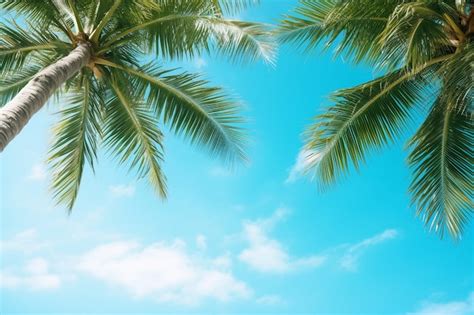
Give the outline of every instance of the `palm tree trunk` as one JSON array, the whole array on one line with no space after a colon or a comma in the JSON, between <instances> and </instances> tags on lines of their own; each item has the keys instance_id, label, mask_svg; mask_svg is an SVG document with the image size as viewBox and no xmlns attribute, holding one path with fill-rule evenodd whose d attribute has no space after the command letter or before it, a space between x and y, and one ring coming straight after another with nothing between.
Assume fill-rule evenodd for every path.
<instances>
[{"instance_id":1,"label":"palm tree trunk","mask_svg":"<svg viewBox=\"0 0 474 315\"><path fill-rule=\"evenodd\" d=\"M43 107L50 97L63 83L74 75L89 62L91 52L90 43L82 42L65 57L52 64L41 71L9 102L2 108L0 108L0 151L1 153L8 144L23 128L34 114Z\"/></svg>"}]
</instances>

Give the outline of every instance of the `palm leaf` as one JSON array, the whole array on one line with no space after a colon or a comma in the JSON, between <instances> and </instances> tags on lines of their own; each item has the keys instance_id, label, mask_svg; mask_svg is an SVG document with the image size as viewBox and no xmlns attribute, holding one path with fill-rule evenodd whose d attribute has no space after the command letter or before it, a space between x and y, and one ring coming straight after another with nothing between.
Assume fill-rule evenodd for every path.
<instances>
[{"instance_id":1,"label":"palm leaf","mask_svg":"<svg viewBox=\"0 0 474 315\"><path fill-rule=\"evenodd\" d=\"M441 93L434 105L430 114L411 140L409 144L412 149L408 161L414 172L413 178L410 188L413 203L417 205L417 214L421 216L426 225L443 236L446 229L454 238L459 238L474 208L473 198L474 150L474 138L472 112L464 113L454 110L454 102Z\"/></svg>"},{"instance_id":2,"label":"palm leaf","mask_svg":"<svg viewBox=\"0 0 474 315\"><path fill-rule=\"evenodd\" d=\"M119 156L120 163L124 163L129 162L130 167L136 169L139 177L147 176L158 194L162 197L166 197L166 188L165 177L161 169L161 164L163 160L163 136L161 132L158 128L158 122L153 113L138 97L134 97L130 90L129 83L118 72L112 72L110 85L113 95L108 102L107 109L105 135L105 145L111 149L113 153Z\"/></svg>"},{"instance_id":3,"label":"palm leaf","mask_svg":"<svg viewBox=\"0 0 474 315\"><path fill-rule=\"evenodd\" d=\"M101 115L102 101L101 92L97 85L89 75L81 78L82 84L82 88L78 91L72 94L68 101L69 106L59 112L62 117L59 123L54 128L55 139L50 150L49 157L49 162L53 171L53 177L51 187L58 203L66 205L70 211L77 197L79 188L86 160L93 169L96 156L97 146L102 133L101 127L102 119Z\"/></svg>"},{"instance_id":4,"label":"palm leaf","mask_svg":"<svg viewBox=\"0 0 474 315\"><path fill-rule=\"evenodd\" d=\"M245 160L244 146L245 142L245 136L241 125L244 121L240 115L240 104L225 94L222 89L208 86L208 82L202 79L198 75L186 73L175 74L150 64L138 69L111 63L106 64L124 71L130 76L129 80L139 94L146 95L147 100L156 113L157 117L162 117L165 124L168 124L175 133L186 136L193 143L205 145L211 152L220 156L231 163L235 158Z\"/></svg>"},{"instance_id":5,"label":"palm leaf","mask_svg":"<svg viewBox=\"0 0 474 315\"><path fill-rule=\"evenodd\" d=\"M411 110L422 98L427 86L424 76L433 71L432 66L447 58L440 58L414 71L408 72L402 69L390 73L378 79L356 87L339 91L332 95L332 100L336 103L323 114L316 117L316 122L307 130L307 141L306 148L309 153L308 158L309 163L308 170L319 177L324 185L334 182L342 174L347 174L351 160L356 170L359 166L360 162L364 162L366 155L370 149L383 146L393 141L404 129Z\"/></svg>"},{"instance_id":6,"label":"palm leaf","mask_svg":"<svg viewBox=\"0 0 474 315\"><path fill-rule=\"evenodd\" d=\"M60 50L68 46L64 42L60 41L55 34L47 31L39 31L30 29L26 30L13 22L8 25L4 23L0 23L0 73L3 73L21 68L30 55L43 50Z\"/></svg>"},{"instance_id":7,"label":"palm leaf","mask_svg":"<svg viewBox=\"0 0 474 315\"><path fill-rule=\"evenodd\" d=\"M306 0L301 0L300 5L292 15L286 15L281 22L279 30L279 36L282 42L292 42L304 47L308 50L314 49L319 43L323 42L326 49L337 43L336 55L343 53L357 62L366 59L373 62L377 61L380 47L376 39L383 31L390 15L395 7L401 2L397 0L380 0L375 3L370 0L347 1L333 0L322 0L318 1Z\"/></svg>"}]
</instances>

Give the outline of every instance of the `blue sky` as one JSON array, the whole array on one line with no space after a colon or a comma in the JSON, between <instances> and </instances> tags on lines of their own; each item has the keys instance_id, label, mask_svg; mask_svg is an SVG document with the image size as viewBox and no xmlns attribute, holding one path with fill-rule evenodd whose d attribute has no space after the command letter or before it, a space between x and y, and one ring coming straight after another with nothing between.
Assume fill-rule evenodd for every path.
<instances>
[{"instance_id":1,"label":"blue sky","mask_svg":"<svg viewBox=\"0 0 474 315\"><path fill-rule=\"evenodd\" d=\"M251 143L249 149L250 163L230 171L218 161L171 134L166 138L166 162L164 166L169 182L169 198L164 203L156 197L146 181L136 181L133 175L102 153L95 176L88 172L83 181L78 201L71 216L54 205L48 190L48 173L44 163L57 104L51 104L37 115L1 156L1 218L0 313L148 313L152 312L175 313L257 313L452 314L474 314L473 229L469 226L462 241L442 240L426 230L414 214L407 191L410 174L405 164L404 139L386 150L372 154L366 166L324 193L319 192L316 185L298 173L298 157L303 129L327 101L327 96L331 91L363 82L375 76L368 67L351 65L328 54L317 53L306 55L285 46L280 49L277 63L274 67L259 63L241 66L207 56L184 63L187 69L204 73L215 84L221 85L238 95L244 103ZM267 1L241 15L245 19L273 22L295 5L295 1Z\"/></svg>"}]
</instances>

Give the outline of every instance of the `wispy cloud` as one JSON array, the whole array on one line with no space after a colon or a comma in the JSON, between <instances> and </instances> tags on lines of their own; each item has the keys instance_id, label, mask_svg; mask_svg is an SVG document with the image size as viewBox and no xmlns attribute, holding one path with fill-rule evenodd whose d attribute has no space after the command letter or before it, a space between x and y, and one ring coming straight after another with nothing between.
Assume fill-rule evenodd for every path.
<instances>
[{"instance_id":1,"label":"wispy cloud","mask_svg":"<svg viewBox=\"0 0 474 315\"><path fill-rule=\"evenodd\" d=\"M42 163L38 163L34 165L33 165L30 172L27 177L28 180L35 181L42 181L46 179L47 178L47 174L45 165Z\"/></svg>"},{"instance_id":2,"label":"wispy cloud","mask_svg":"<svg viewBox=\"0 0 474 315\"><path fill-rule=\"evenodd\" d=\"M47 290L56 289L61 286L62 280L59 274L54 274L49 271L49 263L43 258L36 258L27 262L21 271L11 272L13 271L0 271L0 287L11 289Z\"/></svg>"},{"instance_id":3,"label":"wispy cloud","mask_svg":"<svg viewBox=\"0 0 474 315\"><path fill-rule=\"evenodd\" d=\"M396 238L399 234L397 230L393 229L388 229L381 233L361 241L355 244L349 246L340 260L340 266L344 269L350 271L356 271L360 257L364 254L367 249L371 247L382 243L389 240Z\"/></svg>"},{"instance_id":4,"label":"wispy cloud","mask_svg":"<svg viewBox=\"0 0 474 315\"><path fill-rule=\"evenodd\" d=\"M311 164L317 161L321 157L321 153L315 153L309 150L303 149L298 154L295 162L289 171L288 177L286 178L285 183L290 184L295 182L302 177L307 167Z\"/></svg>"},{"instance_id":5,"label":"wispy cloud","mask_svg":"<svg viewBox=\"0 0 474 315\"><path fill-rule=\"evenodd\" d=\"M163 302L168 302L191 305L198 304L207 299L221 301L226 301L245 298L251 296L251 291L245 283L235 278L229 270L222 269L210 260L205 260L192 255L187 252L185 242L177 240L170 244L162 242L146 245L136 242L117 242L101 245L86 253L80 260L79 269L105 282L122 287L130 292L134 297L148 297Z\"/></svg>"},{"instance_id":6,"label":"wispy cloud","mask_svg":"<svg viewBox=\"0 0 474 315\"><path fill-rule=\"evenodd\" d=\"M132 197L135 193L135 186L131 184L127 185L115 185L109 186L109 191L113 196L118 198L123 197Z\"/></svg>"},{"instance_id":7,"label":"wispy cloud","mask_svg":"<svg viewBox=\"0 0 474 315\"><path fill-rule=\"evenodd\" d=\"M26 253L32 253L42 249L48 245L46 242L39 241L37 238L37 231L34 229L28 229L14 235L12 238L5 240L0 240L0 252L11 251L16 251Z\"/></svg>"},{"instance_id":8,"label":"wispy cloud","mask_svg":"<svg viewBox=\"0 0 474 315\"><path fill-rule=\"evenodd\" d=\"M248 243L248 247L243 250L239 255L239 259L253 269L261 272L276 273L283 273L306 267L313 268L321 265L326 261L326 256L320 255L315 255L299 258L291 257L287 251L280 242L268 236L268 232L272 229L274 225L283 219L287 215L288 210L284 208L279 208L271 217L261 220L245 222L243 225L243 237Z\"/></svg>"},{"instance_id":9,"label":"wispy cloud","mask_svg":"<svg viewBox=\"0 0 474 315\"><path fill-rule=\"evenodd\" d=\"M427 302L423 302L421 307L415 312L407 313L409 315L470 315L474 314L474 292L473 290L465 300L453 301L442 303Z\"/></svg>"}]
</instances>

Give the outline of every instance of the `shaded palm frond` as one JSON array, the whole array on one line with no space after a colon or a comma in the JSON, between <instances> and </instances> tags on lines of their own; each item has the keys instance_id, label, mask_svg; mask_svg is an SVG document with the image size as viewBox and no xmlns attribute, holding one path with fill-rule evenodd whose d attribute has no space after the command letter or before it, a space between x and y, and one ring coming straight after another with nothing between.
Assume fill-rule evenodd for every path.
<instances>
[{"instance_id":1,"label":"shaded palm frond","mask_svg":"<svg viewBox=\"0 0 474 315\"><path fill-rule=\"evenodd\" d=\"M383 32L379 34L378 39L382 47L382 52L379 67L392 69L405 66L411 68L421 65L441 55L455 52L444 22L443 14L451 14L452 8L442 3L421 1L419 2L409 2L398 5L390 16Z\"/></svg>"},{"instance_id":2,"label":"shaded palm frond","mask_svg":"<svg viewBox=\"0 0 474 315\"><path fill-rule=\"evenodd\" d=\"M103 105L102 92L93 78L90 74L81 76L82 83L80 90L73 92L68 100L68 106L64 109L60 111L62 117L58 124L54 127L54 141L50 150L48 161L53 172L52 179L51 188L58 203L66 205L70 212L77 197L86 161L93 168L97 154L98 142L101 138L102 132L102 119Z\"/></svg>"},{"instance_id":3,"label":"shaded palm frond","mask_svg":"<svg viewBox=\"0 0 474 315\"><path fill-rule=\"evenodd\" d=\"M444 88L443 93L445 97L451 100L453 109L464 113L470 112L472 114L474 110L474 43L467 43L446 62L442 66L438 71L438 76L443 78L444 82Z\"/></svg>"},{"instance_id":4,"label":"shaded palm frond","mask_svg":"<svg viewBox=\"0 0 474 315\"><path fill-rule=\"evenodd\" d=\"M441 93L427 118L409 143L412 150L409 156L408 161L414 172L410 188L413 203L417 206L417 214L421 216L426 225L443 236L446 230L455 238L461 237L463 230L474 210L473 196L474 170L474 124L472 118L472 112L461 112L454 110L454 101L446 98L446 94Z\"/></svg>"}]
</instances>

